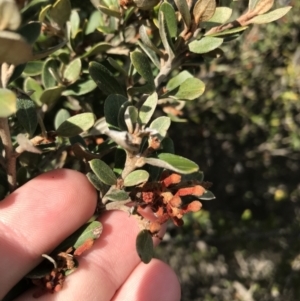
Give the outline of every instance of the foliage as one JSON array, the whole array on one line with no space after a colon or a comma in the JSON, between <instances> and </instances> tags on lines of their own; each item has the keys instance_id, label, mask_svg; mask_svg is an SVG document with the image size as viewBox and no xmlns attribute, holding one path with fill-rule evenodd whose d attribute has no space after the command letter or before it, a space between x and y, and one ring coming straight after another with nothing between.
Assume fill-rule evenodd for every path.
<instances>
[{"instance_id":1,"label":"foliage","mask_svg":"<svg viewBox=\"0 0 300 301\"><path fill-rule=\"evenodd\" d=\"M3 173L8 181L0 186L1 198L38 174L54 168L67 167L86 173L89 180L99 191L99 210L123 210L134 215L138 221L141 231L137 238L137 250L141 259L147 264L153 256L152 236L159 236L161 225L171 219L176 226L182 225L186 213L199 211L203 205L199 201L214 199L213 193L208 190L211 184L203 181L203 174L196 163L186 158L175 154L173 141L167 136L171 121L185 121L181 116L186 103L199 98L205 92L205 84L194 72L194 66L200 62L209 65L210 60L222 56L223 52L220 47L226 42L237 38L252 24L269 23L282 17L290 10L290 6L272 9L275 1L269 0L249 1L248 9L241 16L231 19L232 8L217 5L217 1L191 1L179 0L162 2L137 0L129 1L104 0L92 1L94 7L78 8L69 0L31 0L19 11L14 1L0 1L0 12L10 17L0 21L0 38L1 46L0 133L4 155L1 159ZM100 234L97 223L97 235L87 238L78 246L71 243L62 250L58 250L47 260L53 261L55 271L58 252L69 254L80 248L87 249ZM67 261L57 274L50 274L56 284L50 289L51 293L61 287L69 269ZM29 275L35 284L47 287L49 271L41 275L38 281ZM150 222L143 217L143 211L147 206L155 213L156 219Z\"/></svg>"}]
</instances>

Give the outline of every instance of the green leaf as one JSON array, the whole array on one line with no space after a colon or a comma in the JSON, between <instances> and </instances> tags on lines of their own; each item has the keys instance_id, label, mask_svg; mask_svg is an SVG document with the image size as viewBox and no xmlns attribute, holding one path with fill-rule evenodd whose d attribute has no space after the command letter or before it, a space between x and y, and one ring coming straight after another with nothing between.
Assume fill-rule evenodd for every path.
<instances>
[{"instance_id":1,"label":"green leaf","mask_svg":"<svg viewBox=\"0 0 300 301\"><path fill-rule=\"evenodd\" d=\"M40 106L42 105L42 101L41 103L40 98L43 92L43 90L40 84L34 79L30 77L27 77L24 82L24 91L27 92L34 91L32 95L31 94L31 99L34 100L37 105Z\"/></svg>"},{"instance_id":2,"label":"green leaf","mask_svg":"<svg viewBox=\"0 0 300 301\"><path fill-rule=\"evenodd\" d=\"M190 28L191 22L191 18L190 11L188 6L187 1L181 0L174 0L175 3L180 13L187 28Z\"/></svg>"},{"instance_id":3,"label":"green leaf","mask_svg":"<svg viewBox=\"0 0 300 301\"><path fill-rule=\"evenodd\" d=\"M34 44L34 43L38 38L41 32L41 23L36 21L35 22L31 22L26 24L16 31L20 34L20 35L24 37L25 40L30 44Z\"/></svg>"},{"instance_id":4,"label":"green leaf","mask_svg":"<svg viewBox=\"0 0 300 301\"><path fill-rule=\"evenodd\" d=\"M195 172L199 169L198 165L194 162L186 158L176 155L168 153L162 153L158 155L159 159L155 158L146 158L144 159L145 163L156 166L171 170L172 170L181 174L187 174Z\"/></svg>"},{"instance_id":5,"label":"green leaf","mask_svg":"<svg viewBox=\"0 0 300 301\"><path fill-rule=\"evenodd\" d=\"M217 48L222 45L223 41L223 39L221 38L206 36L199 40L192 41L188 46L190 51L199 54L201 54L209 52Z\"/></svg>"},{"instance_id":6,"label":"green leaf","mask_svg":"<svg viewBox=\"0 0 300 301\"><path fill-rule=\"evenodd\" d=\"M40 101L48 105L54 105L57 100L61 97L62 93L65 89L65 87L63 86L54 86L43 91L40 96Z\"/></svg>"},{"instance_id":7,"label":"green leaf","mask_svg":"<svg viewBox=\"0 0 300 301\"><path fill-rule=\"evenodd\" d=\"M143 42L138 41L137 42L140 47L150 59L152 62L157 68L158 69L160 69L160 63L156 54L155 51L154 51L150 48L142 43Z\"/></svg>"},{"instance_id":8,"label":"green leaf","mask_svg":"<svg viewBox=\"0 0 300 301\"><path fill-rule=\"evenodd\" d=\"M77 10L72 10L71 12L70 19L70 23L71 37L73 40L76 36L76 32L77 33L80 27L80 18L79 14Z\"/></svg>"},{"instance_id":9,"label":"green leaf","mask_svg":"<svg viewBox=\"0 0 300 301\"><path fill-rule=\"evenodd\" d=\"M57 247L55 249L51 254L57 254L62 251L66 252L65 251L72 246L76 249L86 242L86 241L90 239L95 240L99 238L102 232L103 228L102 224L98 221L93 221L88 223L87 223L82 226L67 238Z\"/></svg>"},{"instance_id":10,"label":"green leaf","mask_svg":"<svg viewBox=\"0 0 300 301\"><path fill-rule=\"evenodd\" d=\"M115 77L107 68L100 64L95 62L90 62L89 67L89 72L92 78L96 83L103 93L107 95L114 94L119 94L127 96L126 95L126 94Z\"/></svg>"},{"instance_id":11,"label":"green leaf","mask_svg":"<svg viewBox=\"0 0 300 301\"><path fill-rule=\"evenodd\" d=\"M149 231L147 230L143 230L137 235L136 242L136 249L139 256L142 261L142 262L146 263L146 264L150 262L154 255L154 247L152 237Z\"/></svg>"},{"instance_id":12,"label":"green leaf","mask_svg":"<svg viewBox=\"0 0 300 301\"><path fill-rule=\"evenodd\" d=\"M112 189L105 195L105 199L112 201L124 201L128 199L129 199L129 194L123 190L117 189Z\"/></svg>"},{"instance_id":13,"label":"green leaf","mask_svg":"<svg viewBox=\"0 0 300 301\"><path fill-rule=\"evenodd\" d=\"M118 127L123 131L128 131L127 125L125 121L125 113L127 109L128 106L132 105L132 102L128 101L125 101L121 106L118 113Z\"/></svg>"},{"instance_id":14,"label":"green leaf","mask_svg":"<svg viewBox=\"0 0 300 301\"><path fill-rule=\"evenodd\" d=\"M57 0L52 7L49 13L50 18L56 23L58 24L60 28L63 28L65 24L69 19L71 14L71 4L70 0Z\"/></svg>"},{"instance_id":15,"label":"green leaf","mask_svg":"<svg viewBox=\"0 0 300 301\"><path fill-rule=\"evenodd\" d=\"M56 132L58 136L65 137L72 137L78 135L83 132L88 130L88 129L92 127L95 121L95 117L93 113L82 113L71 117L64 121L58 128Z\"/></svg>"},{"instance_id":16,"label":"green leaf","mask_svg":"<svg viewBox=\"0 0 300 301\"><path fill-rule=\"evenodd\" d=\"M169 35L172 38L176 38L177 36L177 20L174 8L173 7L170 3L164 2L160 5L159 11L162 12L165 18L166 27Z\"/></svg>"},{"instance_id":17,"label":"green leaf","mask_svg":"<svg viewBox=\"0 0 300 301\"><path fill-rule=\"evenodd\" d=\"M197 197L201 200L211 200L216 198L214 194L210 191L207 190L206 192L199 197Z\"/></svg>"},{"instance_id":18,"label":"green leaf","mask_svg":"<svg viewBox=\"0 0 300 301\"><path fill-rule=\"evenodd\" d=\"M16 103L17 101L16 96L11 90L7 89L0 88L0 116L1 118L10 116L11 115L16 112L17 106L16 108Z\"/></svg>"},{"instance_id":19,"label":"green leaf","mask_svg":"<svg viewBox=\"0 0 300 301\"><path fill-rule=\"evenodd\" d=\"M99 5L97 8L102 12L107 15L111 17L120 18L121 18L121 15L120 11L108 8L102 5Z\"/></svg>"},{"instance_id":20,"label":"green leaf","mask_svg":"<svg viewBox=\"0 0 300 301\"><path fill-rule=\"evenodd\" d=\"M17 110L16 115L19 122L24 128L29 135L31 137L34 133L36 129L38 124L38 120L37 115L35 104L30 98L23 94L21 97L17 99Z\"/></svg>"},{"instance_id":21,"label":"green leaf","mask_svg":"<svg viewBox=\"0 0 300 301\"><path fill-rule=\"evenodd\" d=\"M170 61L174 58L175 54L174 55L173 43L170 34L168 30L165 16L163 11L159 11L158 19L159 25L159 32L161 39L163 45L169 57L168 60Z\"/></svg>"},{"instance_id":22,"label":"green leaf","mask_svg":"<svg viewBox=\"0 0 300 301\"><path fill-rule=\"evenodd\" d=\"M175 152L174 144L172 139L168 137L166 137L162 140L161 145L161 147L164 153L169 153L174 154Z\"/></svg>"},{"instance_id":23,"label":"green leaf","mask_svg":"<svg viewBox=\"0 0 300 301\"><path fill-rule=\"evenodd\" d=\"M279 19L288 13L292 6L286 6L288 7L284 7L276 9L268 13L261 15L259 15L249 20L249 23L259 24L263 24L272 22Z\"/></svg>"},{"instance_id":24,"label":"green leaf","mask_svg":"<svg viewBox=\"0 0 300 301\"><path fill-rule=\"evenodd\" d=\"M111 168L103 161L99 159L94 159L89 162L89 163L92 170L102 182L108 185L115 185L117 181L117 178Z\"/></svg>"},{"instance_id":25,"label":"green leaf","mask_svg":"<svg viewBox=\"0 0 300 301\"><path fill-rule=\"evenodd\" d=\"M107 97L104 103L104 114L106 121L107 125L112 128L117 129L119 128L119 112L121 108L121 106L128 100L122 95L112 94ZM124 113L123 115L123 120L124 118Z\"/></svg>"},{"instance_id":26,"label":"green leaf","mask_svg":"<svg viewBox=\"0 0 300 301\"><path fill-rule=\"evenodd\" d=\"M124 120L127 127L127 129L129 133L133 133L138 119L138 111L136 107L132 106L128 106L126 109L125 113L123 117Z\"/></svg>"},{"instance_id":27,"label":"green leaf","mask_svg":"<svg viewBox=\"0 0 300 301\"><path fill-rule=\"evenodd\" d=\"M106 42L100 42L92 47L84 53L81 57L81 58L85 58L91 56L96 55L100 53L106 52L108 50L112 48L112 45Z\"/></svg>"},{"instance_id":28,"label":"green leaf","mask_svg":"<svg viewBox=\"0 0 300 301\"><path fill-rule=\"evenodd\" d=\"M69 63L66 67L63 74L64 80L65 80L69 83L73 83L78 80L78 79L80 76L82 66L80 58L77 58Z\"/></svg>"},{"instance_id":29,"label":"green leaf","mask_svg":"<svg viewBox=\"0 0 300 301\"><path fill-rule=\"evenodd\" d=\"M205 85L200 79L196 78L189 78L184 81L180 86L178 92L173 96L177 99L182 100L191 100L195 99L199 97L203 94L205 89Z\"/></svg>"},{"instance_id":30,"label":"green leaf","mask_svg":"<svg viewBox=\"0 0 300 301\"><path fill-rule=\"evenodd\" d=\"M145 54L138 51L133 51L135 52L131 52L130 55L131 61L134 67L137 71L147 82L152 88L153 86L153 90L155 89L154 80L154 79L151 66L149 61L146 55Z\"/></svg>"},{"instance_id":31,"label":"green leaf","mask_svg":"<svg viewBox=\"0 0 300 301\"><path fill-rule=\"evenodd\" d=\"M93 33L97 28L97 27L101 25L101 15L100 11L93 11L90 17L86 26L85 33L87 35Z\"/></svg>"},{"instance_id":32,"label":"green leaf","mask_svg":"<svg viewBox=\"0 0 300 301\"><path fill-rule=\"evenodd\" d=\"M54 126L56 130L58 129L60 125L70 117L70 112L65 109L60 109L57 113L54 120Z\"/></svg>"},{"instance_id":33,"label":"green leaf","mask_svg":"<svg viewBox=\"0 0 300 301\"><path fill-rule=\"evenodd\" d=\"M161 140L165 137L170 126L171 122L170 118L165 116L161 116L152 121L152 122L149 127L149 128L157 131L159 140ZM151 135L154 136L156 135Z\"/></svg>"},{"instance_id":34,"label":"green leaf","mask_svg":"<svg viewBox=\"0 0 300 301\"><path fill-rule=\"evenodd\" d=\"M157 105L158 99L157 93L156 92L149 96L148 97L141 107L139 111L139 115L138 122L142 125L146 125L150 120L152 116Z\"/></svg>"},{"instance_id":35,"label":"green leaf","mask_svg":"<svg viewBox=\"0 0 300 301\"><path fill-rule=\"evenodd\" d=\"M41 74L44 63L43 61L31 61L27 62L26 66L23 72L23 75L28 76L36 76Z\"/></svg>"},{"instance_id":36,"label":"green leaf","mask_svg":"<svg viewBox=\"0 0 300 301\"><path fill-rule=\"evenodd\" d=\"M232 9L228 7L217 7L213 16L206 22L204 23L206 24L210 27L216 26L222 24L223 24L229 20L232 14Z\"/></svg>"},{"instance_id":37,"label":"green leaf","mask_svg":"<svg viewBox=\"0 0 300 301\"><path fill-rule=\"evenodd\" d=\"M171 78L167 84L166 89L169 91L171 91L180 86L185 80L189 78L193 78L193 75L188 72L189 71L184 70L172 78Z\"/></svg>"},{"instance_id":38,"label":"green leaf","mask_svg":"<svg viewBox=\"0 0 300 301\"><path fill-rule=\"evenodd\" d=\"M58 50L64 46L65 46L66 42L67 41L63 41L58 44L54 46L48 48L44 50L38 51L33 53L32 56L31 60L37 60L42 59L49 56L53 53Z\"/></svg>"},{"instance_id":39,"label":"green leaf","mask_svg":"<svg viewBox=\"0 0 300 301\"><path fill-rule=\"evenodd\" d=\"M193 12L194 20L197 25L202 22L209 20L214 15L216 8L216 1L214 0L198 0L195 4L193 10Z\"/></svg>"},{"instance_id":40,"label":"green leaf","mask_svg":"<svg viewBox=\"0 0 300 301\"><path fill-rule=\"evenodd\" d=\"M84 95L91 92L92 91L97 87L96 83L91 79L90 79L83 81L79 80L77 81L73 84L69 86L68 87L65 91L63 91L62 95L67 96L73 95L77 96Z\"/></svg>"},{"instance_id":41,"label":"green leaf","mask_svg":"<svg viewBox=\"0 0 300 301\"><path fill-rule=\"evenodd\" d=\"M247 29L249 27L247 26L242 26L244 27L239 27L226 30L216 33L207 35L207 37L221 37L225 39L228 36L236 34L241 33Z\"/></svg>"},{"instance_id":42,"label":"green leaf","mask_svg":"<svg viewBox=\"0 0 300 301\"><path fill-rule=\"evenodd\" d=\"M108 186L101 181L94 173L90 172L89 171L86 175L88 179L95 188L96 189L100 192L100 197L103 197L106 192L107 192L108 188Z\"/></svg>"},{"instance_id":43,"label":"green leaf","mask_svg":"<svg viewBox=\"0 0 300 301\"><path fill-rule=\"evenodd\" d=\"M16 33L7 31L0 31L0 64L5 62L11 64L17 65L25 63L32 59L32 49L29 43L26 42L24 38L20 35Z\"/></svg>"},{"instance_id":44,"label":"green leaf","mask_svg":"<svg viewBox=\"0 0 300 301\"><path fill-rule=\"evenodd\" d=\"M45 61L42 71L42 82L44 87L46 88L50 88L54 87L57 83L57 82L53 74L54 74L55 71L57 74L59 67L59 61L55 59L49 58L49 59Z\"/></svg>"},{"instance_id":45,"label":"green leaf","mask_svg":"<svg viewBox=\"0 0 300 301\"><path fill-rule=\"evenodd\" d=\"M149 178L149 174L147 171L143 170L135 170L127 175L124 180L124 186L128 187L138 185L142 183L147 182Z\"/></svg>"},{"instance_id":46,"label":"green leaf","mask_svg":"<svg viewBox=\"0 0 300 301\"><path fill-rule=\"evenodd\" d=\"M148 35L146 26L145 25L141 25L139 29L139 32L140 38L144 44L142 44L149 48L156 52L156 53L161 54L161 51L153 44Z\"/></svg>"}]
</instances>

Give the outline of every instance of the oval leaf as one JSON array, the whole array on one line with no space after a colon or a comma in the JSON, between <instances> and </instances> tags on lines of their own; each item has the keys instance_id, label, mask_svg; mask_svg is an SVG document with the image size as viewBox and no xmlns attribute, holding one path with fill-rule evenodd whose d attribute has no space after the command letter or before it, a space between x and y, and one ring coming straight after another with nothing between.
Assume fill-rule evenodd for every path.
<instances>
[{"instance_id":1,"label":"oval leaf","mask_svg":"<svg viewBox=\"0 0 300 301\"><path fill-rule=\"evenodd\" d=\"M40 34L41 30L41 23L36 21L37 22L31 22L27 24L26 24L19 29L18 30L17 32L24 37L26 41L30 44L34 44L34 43L38 38Z\"/></svg>"},{"instance_id":2,"label":"oval leaf","mask_svg":"<svg viewBox=\"0 0 300 301\"><path fill-rule=\"evenodd\" d=\"M157 93L154 93L148 97L141 107L139 111L139 116L138 120L141 125L146 125L150 120L152 116L157 105L158 99Z\"/></svg>"},{"instance_id":3,"label":"oval leaf","mask_svg":"<svg viewBox=\"0 0 300 301\"><path fill-rule=\"evenodd\" d=\"M174 8L173 7L170 3L164 2L163 2L160 7L160 11L163 12L165 18L166 26L167 29L170 37L172 38L176 38L177 36L177 20Z\"/></svg>"},{"instance_id":4,"label":"oval leaf","mask_svg":"<svg viewBox=\"0 0 300 301\"><path fill-rule=\"evenodd\" d=\"M147 171L143 170L136 170L128 174L124 180L124 186L128 187L138 185L142 183L147 182L149 178L149 174Z\"/></svg>"},{"instance_id":5,"label":"oval leaf","mask_svg":"<svg viewBox=\"0 0 300 301\"><path fill-rule=\"evenodd\" d=\"M129 199L129 197L128 193L123 190L116 189L112 189L105 195L105 199L112 201L124 201Z\"/></svg>"},{"instance_id":6,"label":"oval leaf","mask_svg":"<svg viewBox=\"0 0 300 301\"><path fill-rule=\"evenodd\" d=\"M60 109L57 113L55 117L54 124L56 130L58 129L60 125L70 117L70 113L65 109Z\"/></svg>"},{"instance_id":7,"label":"oval leaf","mask_svg":"<svg viewBox=\"0 0 300 301\"><path fill-rule=\"evenodd\" d=\"M34 79L30 77L27 77L24 82L24 90L25 92L29 92L34 91L32 95L31 94L31 99L34 100L37 105L40 106L42 105L42 102L40 101L40 97L43 91L43 90L40 84Z\"/></svg>"},{"instance_id":8,"label":"oval leaf","mask_svg":"<svg viewBox=\"0 0 300 301\"><path fill-rule=\"evenodd\" d=\"M171 119L168 117L164 116L160 116L154 120L153 121L150 125L149 128L157 131L159 140L162 140L166 135L171 123ZM157 135L156 133L155 135L151 135L153 136Z\"/></svg>"},{"instance_id":9,"label":"oval leaf","mask_svg":"<svg viewBox=\"0 0 300 301\"><path fill-rule=\"evenodd\" d=\"M188 45L190 51L199 54L201 54L209 52L217 48L222 45L223 41L223 39L221 38L206 36L208 37L203 37L202 39L193 41Z\"/></svg>"},{"instance_id":10,"label":"oval leaf","mask_svg":"<svg viewBox=\"0 0 300 301\"><path fill-rule=\"evenodd\" d=\"M0 64L5 62L11 64L17 65L25 63L32 59L32 49L29 43L27 43L23 37L17 33L5 31L0 31Z\"/></svg>"},{"instance_id":11,"label":"oval leaf","mask_svg":"<svg viewBox=\"0 0 300 301\"><path fill-rule=\"evenodd\" d=\"M148 164L167 169L183 174L187 174L195 172L199 170L199 166L194 162L186 158L176 155L168 153L162 153L158 155L159 159L155 158L146 158L145 157L144 162Z\"/></svg>"},{"instance_id":12,"label":"oval leaf","mask_svg":"<svg viewBox=\"0 0 300 301\"><path fill-rule=\"evenodd\" d=\"M190 11L188 6L187 1L179 0L174 0L175 3L180 13L187 28L190 28L191 22L191 18Z\"/></svg>"},{"instance_id":13,"label":"oval leaf","mask_svg":"<svg viewBox=\"0 0 300 301\"><path fill-rule=\"evenodd\" d=\"M194 78L190 78L186 80L180 85L178 92L173 96L176 98L182 100L191 100L195 99L199 97L203 94L205 89L205 85L200 79Z\"/></svg>"},{"instance_id":14,"label":"oval leaf","mask_svg":"<svg viewBox=\"0 0 300 301\"><path fill-rule=\"evenodd\" d=\"M103 161L99 159L94 159L89 162L91 168L96 175L104 184L111 185L115 185L117 181L117 178L111 168Z\"/></svg>"},{"instance_id":15,"label":"oval leaf","mask_svg":"<svg viewBox=\"0 0 300 301\"><path fill-rule=\"evenodd\" d=\"M198 0L195 5L193 11L194 20L197 25L201 22L207 21L208 20L214 15L216 8L216 1L214 0Z\"/></svg>"},{"instance_id":16,"label":"oval leaf","mask_svg":"<svg viewBox=\"0 0 300 301\"><path fill-rule=\"evenodd\" d=\"M95 117L93 113L82 113L77 115L76 115L69 118L61 124L58 128L56 132L58 136L65 137L72 137L77 135L87 130L92 127L95 121Z\"/></svg>"},{"instance_id":17,"label":"oval leaf","mask_svg":"<svg viewBox=\"0 0 300 301\"><path fill-rule=\"evenodd\" d=\"M63 28L65 23L69 20L71 13L71 4L70 0L57 0L52 7L49 13L50 18L56 23L58 24L60 28Z\"/></svg>"},{"instance_id":18,"label":"oval leaf","mask_svg":"<svg viewBox=\"0 0 300 301\"><path fill-rule=\"evenodd\" d=\"M24 128L29 135L32 136L37 128L38 122L37 114L35 104L30 98L25 95L22 95L22 97L17 99L17 110L16 114L17 118L20 123Z\"/></svg>"},{"instance_id":19,"label":"oval leaf","mask_svg":"<svg viewBox=\"0 0 300 301\"><path fill-rule=\"evenodd\" d=\"M84 95L91 92L92 91L97 87L96 83L91 79L90 79L83 81L79 80L77 81L73 84L69 86L68 87L65 91L63 91L62 95L66 96L75 95L77 96Z\"/></svg>"},{"instance_id":20,"label":"oval leaf","mask_svg":"<svg viewBox=\"0 0 300 301\"><path fill-rule=\"evenodd\" d=\"M261 24L269 23L279 19L288 13L291 8L293 7L289 6L286 6L288 7L284 7L276 9L268 13L261 15L259 15L249 20L248 23Z\"/></svg>"},{"instance_id":21,"label":"oval leaf","mask_svg":"<svg viewBox=\"0 0 300 301\"><path fill-rule=\"evenodd\" d=\"M78 58L72 61L71 61L69 65L67 65L64 71L64 76L63 74L64 80L65 80L69 83L73 83L74 82L79 78L81 71L82 63L81 65L81 60L82 59Z\"/></svg>"},{"instance_id":22,"label":"oval leaf","mask_svg":"<svg viewBox=\"0 0 300 301\"><path fill-rule=\"evenodd\" d=\"M184 70L175 76L171 79L169 81L167 84L166 89L169 91L171 91L180 86L185 80L189 78L193 78L193 75L188 72L189 71Z\"/></svg>"},{"instance_id":23,"label":"oval leaf","mask_svg":"<svg viewBox=\"0 0 300 301\"><path fill-rule=\"evenodd\" d=\"M136 249L139 256L142 262L146 263L146 264L150 262L154 255L154 247L152 237L149 231L147 230L142 230L138 235L136 239Z\"/></svg>"},{"instance_id":24,"label":"oval leaf","mask_svg":"<svg viewBox=\"0 0 300 301\"><path fill-rule=\"evenodd\" d=\"M131 62L137 71L147 82L149 84L154 87L154 79L150 63L146 55L145 54L138 51L135 51L130 53Z\"/></svg>"},{"instance_id":25,"label":"oval leaf","mask_svg":"<svg viewBox=\"0 0 300 301\"><path fill-rule=\"evenodd\" d=\"M123 89L118 82L115 77L107 68L100 64L95 62L90 62L89 67L89 72L92 78L96 83L105 95L116 94L126 95Z\"/></svg>"},{"instance_id":26,"label":"oval leaf","mask_svg":"<svg viewBox=\"0 0 300 301\"><path fill-rule=\"evenodd\" d=\"M17 102L16 96L12 91L8 89L4 89L0 88L0 117L7 117L11 115L16 112L17 107L16 106L16 100Z\"/></svg>"},{"instance_id":27,"label":"oval leaf","mask_svg":"<svg viewBox=\"0 0 300 301\"><path fill-rule=\"evenodd\" d=\"M122 95L110 94L106 99L104 105L104 115L108 126L113 128L118 129L119 127L118 121L119 111L124 103L127 102L127 98L126 98Z\"/></svg>"}]
</instances>

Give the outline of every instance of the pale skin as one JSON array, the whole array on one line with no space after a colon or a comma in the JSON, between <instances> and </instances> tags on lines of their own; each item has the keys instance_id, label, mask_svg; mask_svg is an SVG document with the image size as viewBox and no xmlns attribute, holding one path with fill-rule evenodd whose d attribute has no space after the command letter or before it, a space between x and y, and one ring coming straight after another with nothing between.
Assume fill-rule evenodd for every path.
<instances>
[{"instance_id":1,"label":"pale skin","mask_svg":"<svg viewBox=\"0 0 300 301\"><path fill-rule=\"evenodd\" d=\"M0 299L25 275L39 262L43 253L49 253L56 246L91 217L96 207L97 194L83 174L69 170L55 170L37 177L21 187L0 203ZM152 260L148 265L141 263L135 249L135 239L139 230L136 220L124 212L114 211L103 214L100 219L104 227L101 237L97 240L92 249L83 254L79 261L80 268L67 278L63 288L59 293L42 295L39 299L32 298L33 291L26 292L15 300L22 301L36 300L43 301L67 301L71 300L104 301L180 301L180 286L176 275L169 266L158 260Z\"/></svg>"}]
</instances>

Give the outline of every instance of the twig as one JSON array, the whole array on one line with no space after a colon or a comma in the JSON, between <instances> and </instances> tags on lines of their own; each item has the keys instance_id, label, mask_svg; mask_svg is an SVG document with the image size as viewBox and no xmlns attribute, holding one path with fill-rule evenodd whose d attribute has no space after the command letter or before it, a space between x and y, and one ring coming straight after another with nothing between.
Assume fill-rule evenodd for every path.
<instances>
[{"instance_id":1,"label":"twig","mask_svg":"<svg viewBox=\"0 0 300 301\"><path fill-rule=\"evenodd\" d=\"M7 118L0 118L0 137L2 141L3 147L4 145L6 166L7 178L9 186L10 192L14 191L16 188L16 155L12 144L9 126Z\"/></svg>"}]
</instances>

